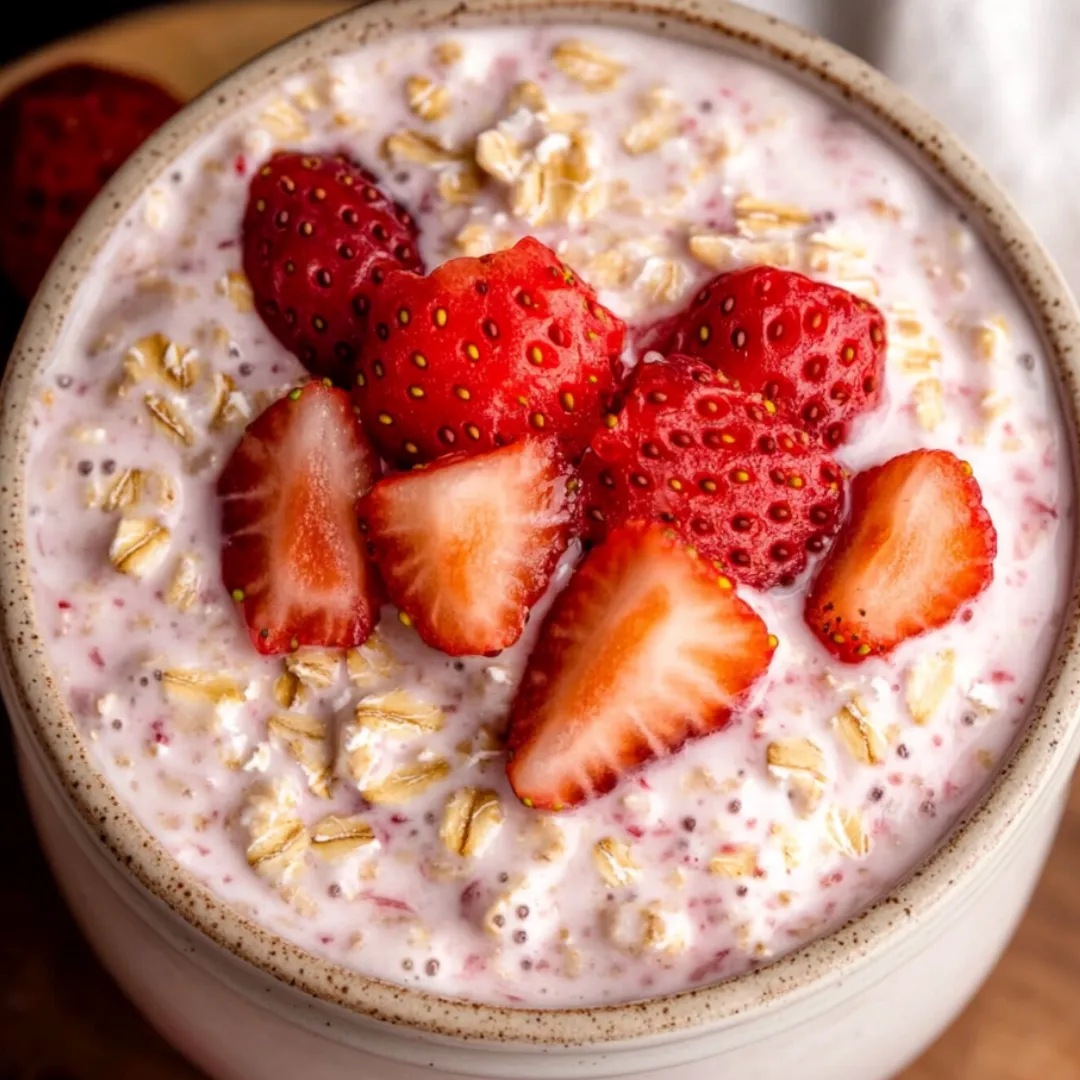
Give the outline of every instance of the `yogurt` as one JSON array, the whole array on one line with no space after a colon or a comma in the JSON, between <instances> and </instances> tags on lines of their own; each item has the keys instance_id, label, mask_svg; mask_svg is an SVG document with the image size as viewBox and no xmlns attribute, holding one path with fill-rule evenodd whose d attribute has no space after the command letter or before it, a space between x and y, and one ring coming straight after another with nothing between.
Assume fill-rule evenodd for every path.
<instances>
[{"instance_id":1,"label":"yogurt","mask_svg":"<svg viewBox=\"0 0 1080 1080\"><path fill-rule=\"evenodd\" d=\"M366 48L283 86L203 139L153 184L103 251L33 396L27 527L39 624L73 713L104 776L162 846L233 908L303 947L375 978L476 1001L558 1007L616 1002L674 992L737 975L831 930L913 871L994 775L1023 726L1058 632L1073 526L1067 442L1046 354L1010 283L963 218L912 165L844 112L768 69L686 45L595 27L556 26L417 34ZM638 327L676 308L716 271L762 261L794 268L872 299L888 317L887 404L859 424L837 456L852 473L914 447L947 447L971 463L1000 538L993 585L949 625L854 668L832 660L801 621L806 582L765 594L741 590L780 641L770 670L728 728L625 780L611 795L563 816L543 816L517 803L505 779L501 738L509 706L546 607L571 576L580 551L569 551L521 641L495 659L453 660L426 647L387 607L375 635L357 650L260 658L220 580L216 479L247 422L306 375L261 324L240 267L239 230L251 173L276 146L347 153L378 171L383 188L415 213L428 266L537 235L599 290L601 302Z\"/></svg>"}]
</instances>

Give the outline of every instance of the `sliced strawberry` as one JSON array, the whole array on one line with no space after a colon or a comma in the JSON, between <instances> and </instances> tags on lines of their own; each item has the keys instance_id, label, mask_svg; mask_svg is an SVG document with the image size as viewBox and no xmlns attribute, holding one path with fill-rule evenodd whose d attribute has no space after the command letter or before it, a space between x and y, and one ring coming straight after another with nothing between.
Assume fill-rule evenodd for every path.
<instances>
[{"instance_id":1,"label":"sliced strawberry","mask_svg":"<svg viewBox=\"0 0 1080 1080\"><path fill-rule=\"evenodd\" d=\"M529 610L545 590L557 560L566 548L570 524L569 469L550 441L528 438L509 446L473 456L459 454L446 457L429 467L385 478L361 503L359 512L372 552L393 603L410 618L422 638L429 644L451 655L491 655L513 644L522 634Z\"/></svg>"},{"instance_id":2,"label":"sliced strawberry","mask_svg":"<svg viewBox=\"0 0 1080 1080\"><path fill-rule=\"evenodd\" d=\"M687 741L723 728L741 696L768 667L775 644L763 622L707 564L676 542L661 527L635 523L613 532L605 544L593 551L558 598L543 625L510 715L508 776L516 794L527 806L554 811L569 808L611 790L623 776L652 759L674 753Z\"/></svg>"},{"instance_id":3,"label":"sliced strawberry","mask_svg":"<svg viewBox=\"0 0 1080 1080\"><path fill-rule=\"evenodd\" d=\"M322 156L283 151L274 154L253 176L243 226L243 261L258 311L269 329L311 372L349 384L358 341L372 297L388 269L424 270L416 245L418 229L410 213L381 193L372 174L342 154Z\"/></svg>"},{"instance_id":4,"label":"sliced strawberry","mask_svg":"<svg viewBox=\"0 0 1080 1080\"><path fill-rule=\"evenodd\" d=\"M595 301L595 294L540 242L528 236L511 249L479 258L454 258L425 277L403 273L391 274L373 295L367 341L358 361L355 398L368 431L385 458L402 465L429 461L452 451L475 453L502 445L524 435L541 433L558 436L571 455L582 448L612 389L625 334L624 324Z\"/></svg>"},{"instance_id":5,"label":"sliced strawberry","mask_svg":"<svg viewBox=\"0 0 1080 1080\"><path fill-rule=\"evenodd\" d=\"M585 524L594 540L630 519L654 520L672 526L706 558L717 563L740 582L759 588L790 583L805 567L809 554L822 551L839 525L842 509L842 470L802 430L777 418L775 406L760 397L726 389L721 377L702 362L675 355L664 362L638 364L626 386L624 408L593 436L591 451L582 461L582 503Z\"/></svg>"},{"instance_id":6,"label":"sliced strawberry","mask_svg":"<svg viewBox=\"0 0 1080 1080\"><path fill-rule=\"evenodd\" d=\"M950 622L961 606L977 597L992 580L997 535L969 465L945 450L918 450L892 459L857 476L851 487L851 516L812 585L805 607L805 621L830 651L841 660L856 663L871 655L884 655L905 640Z\"/></svg>"},{"instance_id":7,"label":"sliced strawberry","mask_svg":"<svg viewBox=\"0 0 1080 1080\"><path fill-rule=\"evenodd\" d=\"M0 268L24 298L31 297L64 239L98 192L137 147L180 108L180 102L165 89L142 78L84 63L75 63L51 70L16 89L0 107Z\"/></svg>"},{"instance_id":8,"label":"sliced strawberry","mask_svg":"<svg viewBox=\"0 0 1080 1080\"><path fill-rule=\"evenodd\" d=\"M368 491L378 474L378 463L357 421L347 393L313 381L274 403L249 426L219 479L217 489L222 501L222 575L225 586L240 605L254 645L263 654L284 653L300 646L349 647L362 643L371 632L379 611L375 574L366 559L355 513L356 500Z\"/></svg>"},{"instance_id":9,"label":"sliced strawberry","mask_svg":"<svg viewBox=\"0 0 1080 1080\"><path fill-rule=\"evenodd\" d=\"M829 447L844 442L851 421L876 407L882 393L886 345L884 317L874 305L840 288L812 280L800 274L767 266L753 266L719 275L704 285L684 311L666 320L646 337L650 344L663 352L675 352L697 357L721 373L738 389L761 394L777 404L810 433L820 433Z\"/></svg>"}]
</instances>

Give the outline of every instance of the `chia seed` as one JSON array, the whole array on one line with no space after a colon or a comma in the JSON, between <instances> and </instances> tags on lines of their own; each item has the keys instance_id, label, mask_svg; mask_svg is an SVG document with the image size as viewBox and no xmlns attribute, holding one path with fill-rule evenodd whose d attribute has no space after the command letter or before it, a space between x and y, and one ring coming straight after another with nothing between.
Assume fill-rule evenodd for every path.
<instances>
[{"instance_id":1,"label":"chia seed","mask_svg":"<svg viewBox=\"0 0 1080 1080\"><path fill-rule=\"evenodd\" d=\"M439 961L435 959L430 959L425 966L425 971L428 976L433 976L437 974L440 966Z\"/></svg>"},{"instance_id":2,"label":"chia seed","mask_svg":"<svg viewBox=\"0 0 1080 1080\"><path fill-rule=\"evenodd\" d=\"M56 382L59 388L64 389L70 388L74 381L72 375L64 373L57 376Z\"/></svg>"},{"instance_id":3,"label":"chia seed","mask_svg":"<svg viewBox=\"0 0 1080 1080\"><path fill-rule=\"evenodd\" d=\"M519 929L513 933L513 942L520 945L525 943L528 938L525 930Z\"/></svg>"},{"instance_id":4,"label":"chia seed","mask_svg":"<svg viewBox=\"0 0 1080 1080\"><path fill-rule=\"evenodd\" d=\"M92 462L84 459L78 462L77 468L80 475L87 476L91 474L94 466Z\"/></svg>"},{"instance_id":5,"label":"chia seed","mask_svg":"<svg viewBox=\"0 0 1080 1080\"><path fill-rule=\"evenodd\" d=\"M116 463L114 459L106 459L101 464L100 468L102 473L107 476L114 474L116 467Z\"/></svg>"},{"instance_id":6,"label":"chia seed","mask_svg":"<svg viewBox=\"0 0 1080 1080\"><path fill-rule=\"evenodd\" d=\"M910 755L910 751L905 744L900 744L897 748L897 755L902 759L908 759Z\"/></svg>"}]
</instances>

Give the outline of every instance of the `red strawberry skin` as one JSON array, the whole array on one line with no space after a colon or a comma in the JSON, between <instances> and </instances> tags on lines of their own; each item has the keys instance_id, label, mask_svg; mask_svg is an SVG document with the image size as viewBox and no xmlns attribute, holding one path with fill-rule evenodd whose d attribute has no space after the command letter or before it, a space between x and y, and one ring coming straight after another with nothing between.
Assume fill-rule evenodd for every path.
<instances>
[{"instance_id":1,"label":"red strawberry skin","mask_svg":"<svg viewBox=\"0 0 1080 1080\"><path fill-rule=\"evenodd\" d=\"M492 655L513 644L523 631L529 610L545 591L556 564L567 545L571 521L570 470L551 440L527 438L509 446L473 456L465 454L450 455L426 467L384 478L359 505L362 526L392 602L407 615L424 641L450 655Z\"/></svg>"},{"instance_id":2,"label":"red strawberry skin","mask_svg":"<svg viewBox=\"0 0 1080 1080\"><path fill-rule=\"evenodd\" d=\"M410 213L381 193L372 174L342 154L316 155L281 150L258 169L251 182L243 226L243 266L253 291L256 308L269 329L312 373L348 385L366 314L388 270L425 270L416 246L418 229Z\"/></svg>"},{"instance_id":3,"label":"red strawberry skin","mask_svg":"<svg viewBox=\"0 0 1080 1080\"><path fill-rule=\"evenodd\" d=\"M356 366L355 398L366 427L385 459L404 466L429 461L449 452L482 452L531 433L559 436L569 455L581 451L613 388L625 334L624 324L596 302L594 292L563 265L554 252L529 236L509 250L481 257L452 259L425 277L402 273L391 275L374 295L365 346Z\"/></svg>"},{"instance_id":4,"label":"red strawberry skin","mask_svg":"<svg viewBox=\"0 0 1080 1080\"><path fill-rule=\"evenodd\" d=\"M0 105L0 269L24 298L31 298L61 244L100 189L140 144L179 109L182 104L164 88L142 78L89 64L79 63L56 68L21 86Z\"/></svg>"},{"instance_id":5,"label":"red strawberry skin","mask_svg":"<svg viewBox=\"0 0 1080 1080\"><path fill-rule=\"evenodd\" d=\"M255 648L266 655L288 652L301 646L350 647L363 643L373 629L379 610L377 579L366 558L355 514L356 501L370 489L378 474L379 464L356 419L347 392L312 381L274 403L250 425L219 478L217 490L222 502L222 577L226 588L240 605Z\"/></svg>"},{"instance_id":6,"label":"red strawberry skin","mask_svg":"<svg viewBox=\"0 0 1080 1080\"><path fill-rule=\"evenodd\" d=\"M516 794L529 807L558 812L610 791L621 779L650 760L677 752L687 741L723 729L742 696L768 666L776 643L762 621L708 565L658 526L635 523L614 531L605 544L592 551L555 603L543 625L512 708L508 741L508 777Z\"/></svg>"},{"instance_id":7,"label":"red strawberry skin","mask_svg":"<svg viewBox=\"0 0 1080 1080\"><path fill-rule=\"evenodd\" d=\"M900 456L858 475L851 485L851 514L827 560L822 565L806 600L805 621L832 654L851 664L888 653L905 640L947 624L964 604L978 596L992 581L997 535L970 467L947 450L918 450Z\"/></svg>"},{"instance_id":8,"label":"red strawberry skin","mask_svg":"<svg viewBox=\"0 0 1080 1080\"><path fill-rule=\"evenodd\" d=\"M581 466L583 519L592 538L602 538L608 530L635 519L653 520L674 528L704 556L740 582L761 589L791 582L805 568L809 555L823 551L841 522L843 494L842 470L804 431L777 416L776 407L762 397L728 389L722 377L701 361L675 355L664 362L638 364L625 388L623 410L597 431Z\"/></svg>"},{"instance_id":9,"label":"red strawberry skin","mask_svg":"<svg viewBox=\"0 0 1080 1080\"><path fill-rule=\"evenodd\" d=\"M886 346L885 321L879 310L868 302L832 285L816 282L798 273L767 266L753 266L716 276L704 285L685 309L648 334L654 347L665 353L682 353L701 359L728 378L734 388L763 395L787 412L810 433L820 434L829 447L845 442L851 421L877 407L882 395Z\"/></svg>"}]
</instances>

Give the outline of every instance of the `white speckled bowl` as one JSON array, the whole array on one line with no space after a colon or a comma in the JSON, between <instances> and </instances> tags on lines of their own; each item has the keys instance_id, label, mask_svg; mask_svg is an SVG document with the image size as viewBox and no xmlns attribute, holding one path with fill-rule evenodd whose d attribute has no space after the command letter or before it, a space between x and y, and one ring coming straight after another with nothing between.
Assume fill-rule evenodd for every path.
<instances>
[{"instance_id":1,"label":"white speckled bowl","mask_svg":"<svg viewBox=\"0 0 1080 1080\"><path fill-rule=\"evenodd\" d=\"M995 246L1042 331L1060 374L1062 405L1075 431L1080 330L1077 309L1049 258L1001 192L956 140L875 71L823 40L723 0L628 2L536 0L382 0L321 25L258 59L186 108L121 171L72 234L33 305L4 377L0 440L0 487L8 510L2 554L2 690L15 727L26 786L44 844L73 909L108 966L153 1022L199 1065L221 1080L363 1077L378 1080L435 1076L569 1078L629 1076L684 1080L728 1075L763 1080L883 1080L916 1054L953 1018L993 965L1022 913L1054 833L1079 746L1076 576L1064 628L1025 737L989 793L911 880L845 927L764 969L713 987L636 1004L560 1011L519 1010L463 1003L377 982L304 952L230 910L170 858L140 825L95 770L49 669L31 601L24 528L27 398L99 249L138 196L204 131L281 80L380 37L433 25L568 21L616 24L748 55L836 98L906 152L945 188Z\"/></svg>"}]
</instances>

